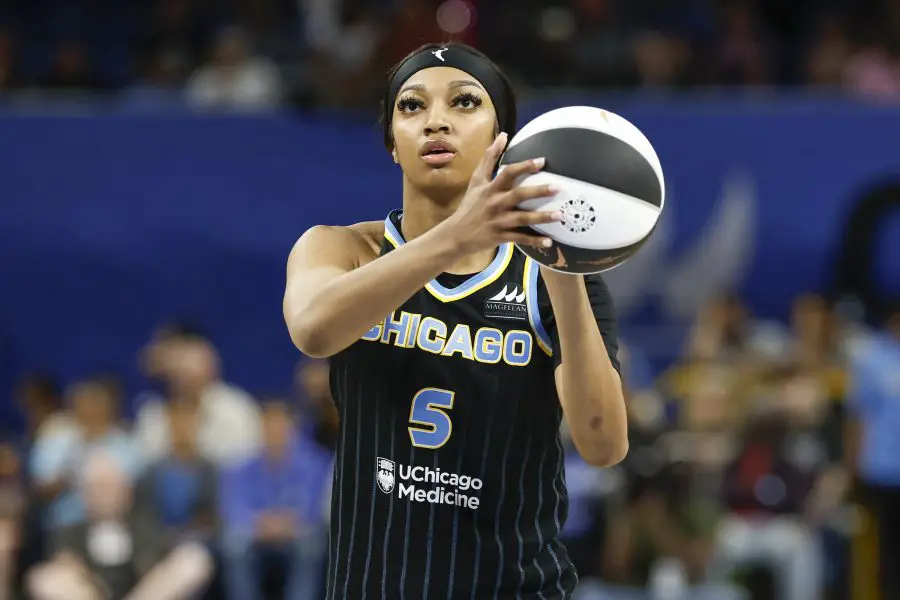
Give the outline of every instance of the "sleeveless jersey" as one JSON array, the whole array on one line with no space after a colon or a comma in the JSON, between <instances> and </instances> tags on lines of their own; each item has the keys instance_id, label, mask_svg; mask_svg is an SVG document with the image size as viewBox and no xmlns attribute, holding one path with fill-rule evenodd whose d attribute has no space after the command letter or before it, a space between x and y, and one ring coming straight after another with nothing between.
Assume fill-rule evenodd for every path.
<instances>
[{"instance_id":1,"label":"sleeveless jersey","mask_svg":"<svg viewBox=\"0 0 900 600\"><path fill-rule=\"evenodd\" d=\"M432 281L350 347L331 358L331 385L341 422L333 483L327 599L454 600L569 598L577 582L576 572L558 535L568 513L563 451L559 434L562 413L555 387L551 344L538 303L539 266L509 244L501 246L491 265L474 276L443 275ZM398 210L386 219L382 255L403 244Z\"/></svg>"}]
</instances>

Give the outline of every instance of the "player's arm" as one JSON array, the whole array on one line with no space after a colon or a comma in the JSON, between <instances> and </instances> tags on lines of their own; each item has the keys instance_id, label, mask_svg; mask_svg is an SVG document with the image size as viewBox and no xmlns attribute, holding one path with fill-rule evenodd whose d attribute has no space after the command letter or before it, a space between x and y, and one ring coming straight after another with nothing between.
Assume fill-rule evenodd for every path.
<instances>
[{"instance_id":1,"label":"player's arm","mask_svg":"<svg viewBox=\"0 0 900 600\"><path fill-rule=\"evenodd\" d=\"M518 176L539 171L543 164L539 161L527 161L509 166L492 180L492 171L506 143L506 135L502 133L488 149L472 176L469 187L456 212L449 218L424 234L381 257L364 264L361 258L371 251L354 231L345 228L315 227L304 234L294 247L288 262L287 282L283 306L284 316L292 339L301 352L314 357L329 357L348 347L454 262L460 256L489 249L507 241L538 246L549 239L521 232L521 227L560 220L561 214L518 210L518 205L526 200L554 195L555 191L548 186L514 186Z\"/></svg>"},{"instance_id":2,"label":"player's arm","mask_svg":"<svg viewBox=\"0 0 900 600\"><path fill-rule=\"evenodd\" d=\"M556 367L555 378L558 395L576 447L585 460L594 466L611 466L621 461L628 452L627 417L621 378L611 356L616 352L615 323L611 297L601 278L591 278L590 293L584 277L558 273L542 267L541 272L552 306L554 349ZM601 328L607 329L605 338Z\"/></svg>"},{"instance_id":3,"label":"player's arm","mask_svg":"<svg viewBox=\"0 0 900 600\"><path fill-rule=\"evenodd\" d=\"M430 232L365 265L361 265L363 256L371 251L357 233L347 228L318 226L309 230L298 240L288 259L286 287L283 304L284 317L294 344L305 354L314 357L329 357L350 346L372 327L400 306L418 290L452 263L456 255L452 237Z\"/></svg>"}]
</instances>

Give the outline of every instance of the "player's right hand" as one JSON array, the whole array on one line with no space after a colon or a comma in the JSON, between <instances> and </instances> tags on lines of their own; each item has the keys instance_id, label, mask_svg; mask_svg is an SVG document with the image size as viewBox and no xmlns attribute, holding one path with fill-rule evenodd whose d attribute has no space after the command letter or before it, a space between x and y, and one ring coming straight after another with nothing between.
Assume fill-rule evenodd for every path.
<instances>
[{"instance_id":1,"label":"player's right hand","mask_svg":"<svg viewBox=\"0 0 900 600\"><path fill-rule=\"evenodd\" d=\"M471 253L495 247L502 243L510 242L538 247L548 247L553 244L550 238L524 232L523 227L559 221L562 217L561 212L531 211L519 209L518 205L526 200L553 196L559 191L548 185L526 186L516 186L516 181L523 175L539 172L544 166L543 158L513 164L506 167L492 180L492 173L506 146L508 138L507 133L501 133L487 150L472 176L465 196L454 214L446 221L457 241L457 246L463 253Z\"/></svg>"}]
</instances>

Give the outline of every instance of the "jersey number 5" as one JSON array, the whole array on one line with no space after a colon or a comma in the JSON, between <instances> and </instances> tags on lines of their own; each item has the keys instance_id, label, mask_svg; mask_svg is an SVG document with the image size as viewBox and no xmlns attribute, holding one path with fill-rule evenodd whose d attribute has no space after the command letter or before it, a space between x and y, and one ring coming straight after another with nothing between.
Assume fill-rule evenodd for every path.
<instances>
[{"instance_id":1,"label":"jersey number 5","mask_svg":"<svg viewBox=\"0 0 900 600\"><path fill-rule=\"evenodd\" d=\"M415 394L412 400L409 422L414 425L408 427L412 445L420 448L437 449L446 444L452 433L452 422L450 417L444 409L453 409L455 392L438 388L424 388Z\"/></svg>"}]
</instances>

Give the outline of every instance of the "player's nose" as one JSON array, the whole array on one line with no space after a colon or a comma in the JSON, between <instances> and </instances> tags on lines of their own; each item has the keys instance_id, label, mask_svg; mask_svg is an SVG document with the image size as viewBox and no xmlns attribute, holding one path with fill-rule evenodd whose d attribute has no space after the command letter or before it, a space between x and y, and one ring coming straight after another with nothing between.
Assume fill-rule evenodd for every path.
<instances>
[{"instance_id":1,"label":"player's nose","mask_svg":"<svg viewBox=\"0 0 900 600\"><path fill-rule=\"evenodd\" d=\"M435 134L447 134L452 132L453 128L449 118L445 111L441 107L435 106L429 111L427 120L424 127L424 132L427 137Z\"/></svg>"}]
</instances>

